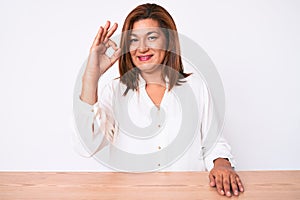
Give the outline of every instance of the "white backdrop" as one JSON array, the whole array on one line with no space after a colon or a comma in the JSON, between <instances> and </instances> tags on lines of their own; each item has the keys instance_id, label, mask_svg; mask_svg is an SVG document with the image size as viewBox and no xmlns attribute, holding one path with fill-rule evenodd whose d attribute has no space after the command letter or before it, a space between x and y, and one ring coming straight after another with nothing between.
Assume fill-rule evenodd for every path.
<instances>
[{"instance_id":1,"label":"white backdrop","mask_svg":"<svg viewBox=\"0 0 300 200\"><path fill-rule=\"evenodd\" d=\"M88 54L89 48L100 25L104 24L107 19L118 22L121 26L128 12L138 5L149 1L136 0L124 1L102 1L98 0L80 1L69 0L37 1L32 0L24 1L19 0L7 1L0 0L0 90L1 94L0 115L0 170L45 171L98 171L106 169L93 159L81 158L74 150L72 140L73 129L72 103L73 89L77 73ZM300 139L300 54L300 2L296 0L260 1L221 0L203 1L154 1L166 8L175 19L179 32L193 39L207 52L215 64L222 78L226 93L227 109L227 118L224 133L232 147L232 151L238 163L237 170L300 169L300 162L297 155L300 151L299 143Z\"/></svg>"}]
</instances>

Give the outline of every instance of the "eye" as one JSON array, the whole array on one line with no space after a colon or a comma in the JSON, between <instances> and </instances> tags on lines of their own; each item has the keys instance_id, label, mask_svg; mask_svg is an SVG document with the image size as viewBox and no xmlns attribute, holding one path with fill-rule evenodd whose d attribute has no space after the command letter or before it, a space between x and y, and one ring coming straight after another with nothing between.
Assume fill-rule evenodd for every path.
<instances>
[{"instance_id":1,"label":"eye","mask_svg":"<svg viewBox=\"0 0 300 200\"><path fill-rule=\"evenodd\" d=\"M138 41L139 40L135 38L131 38L130 41L130 43L133 43Z\"/></svg>"},{"instance_id":2,"label":"eye","mask_svg":"<svg viewBox=\"0 0 300 200\"><path fill-rule=\"evenodd\" d=\"M149 41L153 41L157 39L157 37L155 36L152 36L148 37L148 39Z\"/></svg>"}]
</instances>

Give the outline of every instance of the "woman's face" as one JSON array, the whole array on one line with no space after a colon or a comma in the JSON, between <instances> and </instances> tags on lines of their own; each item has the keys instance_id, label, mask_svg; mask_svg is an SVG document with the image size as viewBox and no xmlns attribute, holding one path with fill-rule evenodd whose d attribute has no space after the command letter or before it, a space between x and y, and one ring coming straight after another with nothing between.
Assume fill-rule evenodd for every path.
<instances>
[{"instance_id":1,"label":"woman's face","mask_svg":"<svg viewBox=\"0 0 300 200\"><path fill-rule=\"evenodd\" d=\"M130 35L130 47L129 47L131 58L135 66L139 68L143 72L151 72L157 70L163 62L165 56L166 44L166 38L157 21L152 19L145 19L137 21L133 25L133 29Z\"/></svg>"}]
</instances>

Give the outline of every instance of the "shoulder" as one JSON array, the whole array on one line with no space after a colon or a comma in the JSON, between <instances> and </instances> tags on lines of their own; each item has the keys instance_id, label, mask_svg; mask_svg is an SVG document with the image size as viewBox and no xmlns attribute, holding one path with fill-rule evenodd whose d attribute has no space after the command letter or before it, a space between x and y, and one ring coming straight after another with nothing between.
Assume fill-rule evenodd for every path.
<instances>
[{"instance_id":1,"label":"shoulder","mask_svg":"<svg viewBox=\"0 0 300 200\"><path fill-rule=\"evenodd\" d=\"M201 71L191 64L190 63L183 60L184 70L185 73L191 73L191 75L190 75L183 80L186 80L186 84L187 84L195 90L200 91L206 90L207 88L207 86L206 81L201 72Z\"/></svg>"},{"instance_id":2,"label":"shoulder","mask_svg":"<svg viewBox=\"0 0 300 200\"><path fill-rule=\"evenodd\" d=\"M184 85L185 84L192 88L193 92L197 94L202 93L207 90L207 87L205 79L200 75L195 73L192 74L184 79L185 81Z\"/></svg>"},{"instance_id":3,"label":"shoulder","mask_svg":"<svg viewBox=\"0 0 300 200\"><path fill-rule=\"evenodd\" d=\"M117 92L118 92L123 94L126 89L127 86L121 82L119 77L117 78L112 79L108 81L105 81L107 82L101 84L100 82L98 85L98 91L100 91L100 93L108 93L112 95Z\"/></svg>"}]
</instances>

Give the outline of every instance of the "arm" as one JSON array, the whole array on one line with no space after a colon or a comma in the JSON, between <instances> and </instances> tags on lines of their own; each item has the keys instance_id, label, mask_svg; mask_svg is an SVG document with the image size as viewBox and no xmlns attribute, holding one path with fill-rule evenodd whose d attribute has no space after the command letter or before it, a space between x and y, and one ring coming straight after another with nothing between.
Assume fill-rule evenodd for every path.
<instances>
[{"instance_id":1,"label":"arm","mask_svg":"<svg viewBox=\"0 0 300 200\"><path fill-rule=\"evenodd\" d=\"M234 195L238 195L239 193L244 191L244 188L242 184L241 180L237 174L234 170L235 163L232 154L230 153L231 149L229 145L225 139L221 135L216 142L216 143L207 156L206 156L204 161L208 170L210 170L209 176L210 182L210 186L216 187L219 194L228 196L229 197L232 195L231 188ZM201 130L203 135L203 139L207 137L207 133L210 126L211 119L213 114L213 105L211 97L208 89L204 83L203 90L203 94L202 98L204 101L203 111L202 128Z\"/></svg>"},{"instance_id":2,"label":"arm","mask_svg":"<svg viewBox=\"0 0 300 200\"><path fill-rule=\"evenodd\" d=\"M113 120L109 118L110 115L111 105L108 103L104 105L97 103L98 99L98 81L101 75L117 61L120 52L115 43L108 39L114 33L117 28L117 24L114 24L109 30L110 22L107 22L105 26L100 28L91 47L88 59L82 78L79 95L74 101L74 114L78 131L81 141L87 146L91 157L98 149L103 147L104 143L107 143L107 140L103 140L104 135L108 136L107 132L113 127ZM99 99L103 101L101 102L110 102L111 98L111 93L112 91L110 87L106 87ZM110 46L115 50L115 52L112 57L108 57L105 53Z\"/></svg>"},{"instance_id":3,"label":"arm","mask_svg":"<svg viewBox=\"0 0 300 200\"><path fill-rule=\"evenodd\" d=\"M114 24L109 30L110 24L109 20L104 27L101 26L94 40L92 47L91 47L87 65L84 73L82 79L82 90L80 96L81 100L91 105L95 104L97 101L97 95L98 81L101 75L107 71L117 60L119 56L121 51L114 42L109 39L117 29L117 24ZM114 54L110 57L106 56L106 52L109 47L111 47L115 50Z\"/></svg>"}]
</instances>

